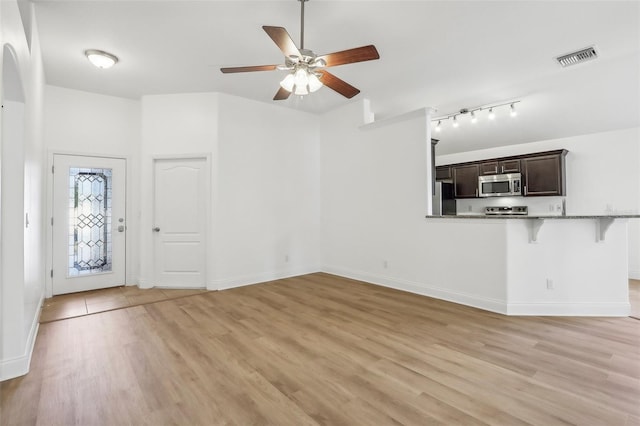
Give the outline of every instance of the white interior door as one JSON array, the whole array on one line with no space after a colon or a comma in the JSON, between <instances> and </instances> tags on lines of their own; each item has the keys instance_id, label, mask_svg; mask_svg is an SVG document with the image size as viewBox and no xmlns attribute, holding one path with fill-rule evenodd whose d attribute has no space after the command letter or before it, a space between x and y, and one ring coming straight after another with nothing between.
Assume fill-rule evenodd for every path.
<instances>
[{"instance_id":1,"label":"white interior door","mask_svg":"<svg viewBox=\"0 0 640 426\"><path fill-rule=\"evenodd\" d=\"M122 159L66 155L54 155L53 200L53 215L52 262L53 266L52 287L54 295L116 286L125 284L126 234L125 207L126 193L126 160Z\"/></svg>"},{"instance_id":2,"label":"white interior door","mask_svg":"<svg viewBox=\"0 0 640 426\"><path fill-rule=\"evenodd\" d=\"M207 162L205 158L196 158L192 159L159 159L155 161L154 228L155 286L183 288L204 288L206 283L206 223L209 192Z\"/></svg>"}]
</instances>

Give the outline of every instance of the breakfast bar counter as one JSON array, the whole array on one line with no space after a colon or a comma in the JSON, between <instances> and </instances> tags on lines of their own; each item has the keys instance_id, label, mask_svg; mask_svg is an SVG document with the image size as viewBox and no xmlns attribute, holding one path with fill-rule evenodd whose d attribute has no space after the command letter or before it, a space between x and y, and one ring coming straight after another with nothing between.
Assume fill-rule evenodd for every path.
<instances>
[{"instance_id":1,"label":"breakfast bar counter","mask_svg":"<svg viewBox=\"0 0 640 426\"><path fill-rule=\"evenodd\" d=\"M595 220L596 242L604 240L608 229L615 220L620 219L635 219L640 218L640 215L619 214L611 215L517 215L512 215L468 214L466 215L427 215L426 218L431 219L490 219L527 220L530 228L529 239L530 242L536 242L538 233L545 220Z\"/></svg>"},{"instance_id":2,"label":"breakfast bar counter","mask_svg":"<svg viewBox=\"0 0 640 426\"><path fill-rule=\"evenodd\" d=\"M639 219L640 215L633 214L552 216L532 215L477 215L426 216L424 235L430 235L436 249L429 252L433 273L440 280L433 290L423 293L485 309L510 315L628 316L629 312L627 227L628 219Z\"/></svg>"}]
</instances>

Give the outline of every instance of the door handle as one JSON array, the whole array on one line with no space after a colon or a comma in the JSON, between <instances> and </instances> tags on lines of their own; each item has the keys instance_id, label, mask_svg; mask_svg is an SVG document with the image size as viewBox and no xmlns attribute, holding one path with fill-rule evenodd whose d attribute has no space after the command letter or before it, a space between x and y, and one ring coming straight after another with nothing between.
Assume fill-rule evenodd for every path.
<instances>
[{"instance_id":1,"label":"door handle","mask_svg":"<svg viewBox=\"0 0 640 426\"><path fill-rule=\"evenodd\" d=\"M153 230L153 232L160 232L160 228L159 227L155 227L151 230Z\"/></svg>"},{"instance_id":2,"label":"door handle","mask_svg":"<svg viewBox=\"0 0 640 426\"><path fill-rule=\"evenodd\" d=\"M125 227L124 225L120 225L119 227L118 225L118 232L123 232L125 231Z\"/></svg>"}]
</instances>

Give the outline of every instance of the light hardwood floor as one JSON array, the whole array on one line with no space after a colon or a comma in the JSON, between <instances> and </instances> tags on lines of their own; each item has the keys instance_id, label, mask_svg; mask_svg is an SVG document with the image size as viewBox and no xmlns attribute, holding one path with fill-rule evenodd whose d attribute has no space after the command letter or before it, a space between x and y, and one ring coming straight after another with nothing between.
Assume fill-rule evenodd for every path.
<instances>
[{"instance_id":1,"label":"light hardwood floor","mask_svg":"<svg viewBox=\"0 0 640 426\"><path fill-rule=\"evenodd\" d=\"M640 321L630 318L508 317L468 307L324 274L315 274L224 291L206 293L50 323L41 324L30 375L1 384L1 424L84 425L165 425L399 425L468 425L485 424L508 425L640 425Z\"/></svg>"}]
</instances>

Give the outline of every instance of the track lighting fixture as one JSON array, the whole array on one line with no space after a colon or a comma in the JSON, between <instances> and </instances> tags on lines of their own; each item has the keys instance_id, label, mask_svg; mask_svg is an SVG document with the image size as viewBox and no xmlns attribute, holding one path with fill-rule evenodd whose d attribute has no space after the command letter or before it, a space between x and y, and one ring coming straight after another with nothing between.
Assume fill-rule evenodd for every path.
<instances>
[{"instance_id":1,"label":"track lighting fixture","mask_svg":"<svg viewBox=\"0 0 640 426\"><path fill-rule=\"evenodd\" d=\"M522 101L519 100L506 102L488 105L472 108L465 108L461 109L457 112L445 116L435 117L431 122L437 122L435 129L436 132L442 132L442 122L451 119L452 127L457 128L460 126L461 122L458 117L469 114L471 123L478 123L478 112L485 110L488 110L487 118L493 121L496 117L496 113L494 109L509 105L510 109L510 117L516 117L518 113L516 109L516 104Z\"/></svg>"}]
</instances>

